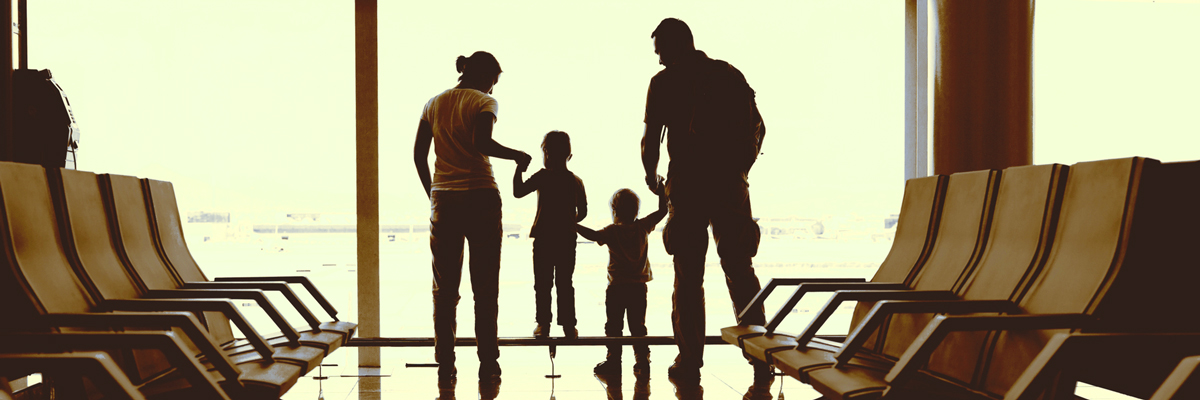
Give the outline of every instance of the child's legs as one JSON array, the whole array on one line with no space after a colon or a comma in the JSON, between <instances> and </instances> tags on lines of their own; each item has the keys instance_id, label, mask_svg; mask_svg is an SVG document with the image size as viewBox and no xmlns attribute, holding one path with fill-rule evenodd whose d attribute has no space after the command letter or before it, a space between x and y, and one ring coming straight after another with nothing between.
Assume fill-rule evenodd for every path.
<instances>
[{"instance_id":1,"label":"child's legs","mask_svg":"<svg viewBox=\"0 0 1200 400\"><path fill-rule=\"evenodd\" d=\"M626 294L626 300L628 305L626 314L628 319L630 330L630 336L637 337L643 337L647 335L647 328L645 322L647 303L647 287L646 283L638 283L634 284L630 284L630 289ZM642 345L634 345L634 352L641 358L649 355L649 346L644 344Z\"/></svg>"},{"instance_id":2,"label":"child's legs","mask_svg":"<svg viewBox=\"0 0 1200 400\"><path fill-rule=\"evenodd\" d=\"M534 283L536 313L535 318L537 325L549 325L552 320L551 303L551 289L554 283L554 245L547 240L542 238L534 238L533 247L533 261Z\"/></svg>"},{"instance_id":3,"label":"child's legs","mask_svg":"<svg viewBox=\"0 0 1200 400\"><path fill-rule=\"evenodd\" d=\"M558 324L562 326L572 327L577 324L575 309L575 292L573 286L573 273L575 268L576 248L576 242L574 237L568 237L563 239L556 251L556 261L554 271L554 284L557 290Z\"/></svg>"},{"instance_id":4,"label":"child's legs","mask_svg":"<svg viewBox=\"0 0 1200 400\"><path fill-rule=\"evenodd\" d=\"M618 337L622 336L625 309L624 298L625 294L621 289L619 283L610 283L606 290L606 296L605 300L606 310L606 322L604 328L605 337ZM621 353L621 345L607 345L608 351L608 359L613 360L619 360Z\"/></svg>"}]
</instances>

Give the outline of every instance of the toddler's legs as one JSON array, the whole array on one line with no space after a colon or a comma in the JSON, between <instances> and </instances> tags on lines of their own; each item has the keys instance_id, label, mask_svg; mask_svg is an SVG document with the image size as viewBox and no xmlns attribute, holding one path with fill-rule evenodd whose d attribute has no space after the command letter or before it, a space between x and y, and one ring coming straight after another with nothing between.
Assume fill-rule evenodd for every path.
<instances>
[{"instance_id":1,"label":"toddler's legs","mask_svg":"<svg viewBox=\"0 0 1200 400\"><path fill-rule=\"evenodd\" d=\"M622 289L620 283L610 283L606 290L606 322L604 328L605 337L621 337L623 328L624 316L626 307L624 302L626 294ZM607 345L608 351L607 360L613 360L618 363L620 362L622 350L620 345L611 344Z\"/></svg>"},{"instance_id":2,"label":"toddler's legs","mask_svg":"<svg viewBox=\"0 0 1200 400\"><path fill-rule=\"evenodd\" d=\"M646 283L637 283L635 284L630 284L630 288L625 295L628 300L628 306L627 317L629 322L630 332L632 337L643 337L647 336L647 328L645 322L647 303L647 287ZM639 364L648 361L650 351L648 345L643 344L634 346L634 351Z\"/></svg>"}]
</instances>

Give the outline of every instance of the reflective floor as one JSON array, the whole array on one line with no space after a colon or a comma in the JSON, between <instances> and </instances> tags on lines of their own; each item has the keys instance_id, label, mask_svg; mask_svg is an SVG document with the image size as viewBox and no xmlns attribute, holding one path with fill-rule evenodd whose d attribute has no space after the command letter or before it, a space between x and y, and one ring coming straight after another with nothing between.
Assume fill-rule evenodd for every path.
<instances>
[{"instance_id":1,"label":"reflective floor","mask_svg":"<svg viewBox=\"0 0 1200 400\"><path fill-rule=\"evenodd\" d=\"M483 384L476 378L478 366L473 347L459 347L458 352L458 378L455 384L438 386L435 367L406 367L406 364L432 363L432 348L381 348L383 367L379 369L357 368L358 348L344 347L325 360L327 366L304 377L284 396L283 400L302 399L666 399L782 399L781 393L792 399L813 399L820 396L809 387L786 377L778 377L768 385L753 386L752 370L734 346L710 345L705 350L705 364L699 384L675 384L666 374L677 352L674 346L652 346L652 367L648 378L640 379L632 373L633 355L627 350L623 362L624 373L619 377L604 378L593 374L592 368L605 357L606 351L603 347L579 346L558 346L553 364L545 347L502 347L500 363L504 373L499 384ZM319 371L325 379L316 379ZM561 377L548 378L552 373Z\"/></svg>"},{"instance_id":2,"label":"reflective floor","mask_svg":"<svg viewBox=\"0 0 1200 400\"><path fill-rule=\"evenodd\" d=\"M553 364L545 347L501 347L502 380L497 384L481 383L476 377L478 367L473 347L459 347L458 352L458 380L452 385L438 385L435 367L406 367L406 364L432 364L432 349L427 347L381 348L382 368L358 368L358 348L344 346L324 361L327 366L304 377L281 399L285 400L340 399L553 399L562 400L581 399L592 400L707 399L711 400L732 399L816 399L821 396L810 387L786 376L778 376L768 385L754 385L751 369L735 347L727 345L708 345L705 351L705 364L699 385L678 383L668 378L667 371L677 352L674 346L652 346L652 368L648 378L640 379L632 373L633 355L627 350L623 362L624 373L618 378L606 378L593 374L592 368L605 357L605 348L586 346L558 346ZM1081 383L1075 392L1078 397L1093 400L1115 400L1132 398ZM561 377L548 378L552 373Z\"/></svg>"}]
</instances>

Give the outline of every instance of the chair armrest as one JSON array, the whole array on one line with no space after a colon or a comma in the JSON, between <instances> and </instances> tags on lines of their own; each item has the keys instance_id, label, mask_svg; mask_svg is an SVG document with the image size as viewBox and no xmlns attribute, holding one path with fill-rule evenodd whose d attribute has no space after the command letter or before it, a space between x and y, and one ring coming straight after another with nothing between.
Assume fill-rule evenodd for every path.
<instances>
[{"instance_id":1,"label":"chair armrest","mask_svg":"<svg viewBox=\"0 0 1200 400\"><path fill-rule=\"evenodd\" d=\"M214 279L214 281L223 282L232 282L273 281L277 281L289 283L300 284L309 292L318 303L330 316L334 321L338 321L336 309L325 298L322 294L311 282L307 277L301 276L270 276L268 277L219 277Z\"/></svg>"},{"instance_id":2,"label":"chair armrest","mask_svg":"<svg viewBox=\"0 0 1200 400\"><path fill-rule=\"evenodd\" d=\"M1178 359L1193 354L1200 354L1200 333L1059 333L1051 338L1005 395L1005 400L1036 400L1062 370L1072 364L1079 363L1081 358L1107 353L1110 349L1138 349L1147 353L1153 353L1157 357ZM1190 375L1189 366L1193 372L1200 357L1190 357L1194 359L1190 364L1181 362L1159 388L1152 399L1172 399L1171 395ZM1143 367L1151 367L1137 363Z\"/></svg>"},{"instance_id":3,"label":"chair armrest","mask_svg":"<svg viewBox=\"0 0 1200 400\"><path fill-rule=\"evenodd\" d=\"M41 316L39 320L52 326L65 327L96 328L155 327L162 329L178 328L201 352L218 372L230 382L239 382L241 371L212 340L194 315L184 312L152 312L148 313L128 312L118 313L77 313L49 314Z\"/></svg>"},{"instance_id":4,"label":"chair armrest","mask_svg":"<svg viewBox=\"0 0 1200 400\"><path fill-rule=\"evenodd\" d=\"M909 288L903 284L899 283L865 282L818 282L814 283L803 283L799 284L794 292L780 309L779 309L766 326L768 333L773 333L791 311L795 307L805 294L812 292L830 292L842 290L905 290Z\"/></svg>"},{"instance_id":5,"label":"chair armrest","mask_svg":"<svg viewBox=\"0 0 1200 400\"><path fill-rule=\"evenodd\" d=\"M1062 329L1084 329L1098 321L1095 317L1084 314L1039 314L1033 315L956 316L937 315L908 348L889 372L885 379L891 387L901 386L917 374L918 370L925 365L933 352L949 333L959 331L1027 330Z\"/></svg>"},{"instance_id":6,"label":"chair armrest","mask_svg":"<svg viewBox=\"0 0 1200 400\"><path fill-rule=\"evenodd\" d=\"M101 366L106 362L112 362L103 350L115 348L152 348L162 351L172 366L178 370L202 398L230 399L216 382L211 379L207 373L207 369L194 358L180 339L172 332L122 331L124 332L80 332L0 334L0 342L13 348L9 350L39 353L39 358L51 360L72 359L72 353L62 353L84 350L102 357L85 357L94 360L93 365ZM112 374L114 382L96 382L109 386L100 388L107 393L121 393L121 381L129 379L116 367L117 374ZM29 359L22 365L38 368L36 359ZM8 358L11 354L0 354L0 359ZM134 387L134 392L140 397L141 393ZM77 358L85 364L88 360Z\"/></svg>"},{"instance_id":7,"label":"chair armrest","mask_svg":"<svg viewBox=\"0 0 1200 400\"><path fill-rule=\"evenodd\" d=\"M737 316L737 320L741 321L748 311L757 307L761 307L766 298L773 292L776 287L783 286L793 286L805 283L818 283L822 282L826 283L841 282L865 282L866 280L862 278L772 278L754 297L750 303L742 310L740 310Z\"/></svg>"},{"instance_id":8,"label":"chair armrest","mask_svg":"<svg viewBox=\"0 0 1200 400\"><path fill-rule=\"evenodd\" d=\"M1015 304L1006 300L998 300L906 301L883 300L876 303L861 322L855 327L851 331L840 350L835 355L835 365L840 366L849 362L862 347L874 332L882 326L889 316L900 313L949 313L953 314L991 312L1020 312L1020 308Z\"/></svg>"},{"instance_id":9,"label":"chair armrest","mask_svg":"<svg viewBox=\"0 0 1200 400\"><path fill-rule=\"evenodd\" d=\"M1191 356L1183 359L1155 392L1149 400L1167 400L1181 398L1194 395L1196 390L1197 382L1200 378L1196 373L1200 364L1200 356ZM1192 389L1185 394L1180 392L1185 391L1185 386Z\"/></svg>"},{"instance_id":10,"label":"chair armrest","mask_svg":"<svg viewBox=\"0 0 1200 400\"><path fill-rule=\"evenodd\" d=\"M844 301L857 301L908 300L954 300L959 297L952 291L883 290L848 290L835 292L818 314L809 324L807 328L797 338L797 348L802 347L812 340L821 326L826 322Z\"/></svg>"},{"instance_id":11,"label":"chair armrest","mask_svg":"<svg viewBox=\"0 0 1200 400\"><path fill-rule=\"evenodd\" d=\"M121 399L140 400L146 399L114 362L108 354L98 351L88 352L58 352L16 353L0 354L0 369L10 368L18 366L33 371L72 371L88 377L96 386L100 393ZM0 396L6 399L11 398L6 396L7 385L0 381Z\"/></svg>"},{"instance_id":12,"label":"chair armrest","mask_svg":"<svg viewBox=\"0 0 1200 400\"><path fill-rule=\"evenodd\" d=\"M282 333L288 340L290 345L299 345L299 335L278 310L269 300L261 290L253 289L176 289L172 290L151 290L146 293L145 298L164 299L187 299L191 298L204 299L237 299L254 300L279 328Z\"/></svg>"},{"instance_id":13,"label":"chair armrest","mask_svg":"<svg viewBox=\"0 0 1200 400\"><path fill-rule=\"evenodd\" d=\"M320 332L320 322L308 308L299 298L287 283L279 282L206 282L188 282L184 284L183 289L256 289L264 291L270 290L280 292L293 306L300 314L309 325L313 332Z\"/></svg>"},{"instance_id":14,"label":"chair armrest","mask_svg":"<svg viewBox=\"0 0 1200 400\"><path fill-rule=\"evenodd\" d=\"M104 310L119 311L186 311L197 313L209 311L222 313L241 330L256 351L266 360L272 360L274 349L253 328L232 302L225 300L181 299L114 299L105 301L98 306Z\"/></svg>"}]
</instances>

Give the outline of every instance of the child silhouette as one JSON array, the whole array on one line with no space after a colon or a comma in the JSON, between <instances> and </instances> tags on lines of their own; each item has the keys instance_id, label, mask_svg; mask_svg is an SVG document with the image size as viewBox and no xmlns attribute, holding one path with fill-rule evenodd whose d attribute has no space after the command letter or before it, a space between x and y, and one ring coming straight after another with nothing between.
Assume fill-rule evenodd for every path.
<instances>
[{"instance_id":1,"label":"child silhouette","mask_svg":"<svg viewBox=\"0 0 1200 400\"><path fill-rule=\"evenodd\" d=\"M648 236L667 213L667 198L660 183L655 190L659 198L658 209L644 218L636 219L640 199L629 189L621 189L614 194L611 204L614 223L597 232L577 224L579 234L602 245L608 245L610 257L608 268L609 284L605 294L606 314L605 335L611 337L622 336L623 313L629 321L630 336L637 337L647 336L645 321L647 298L647 282L653 279L647 255ZM606 360L595 367L594 372L601 375L620 374L621 345L609 345ZM634 345L636 360L634 367L635 374L643 374L649 371L649 345Z\"/></svg>"},{"instance_id":2,"label":"child silhouette","mask_svg":"<svg viewBox=\"0 0 1200 400\"><path fill-rule=\"evenodd\" d=\"M545 135L542 145L544 156L544 168L536 172L526 181L521 180L525 168L518 166L513 183L515 197L520 198L534 191L538 192L537 213L530 234L534 239L533 248L534 282L537 327L534 332L535 337L544 338L549 336L549 325L552 319L550 287L557 287L558 324L563 327L564 337L578 338L572 277L575 265L576 232L575 224L587 215L587 203L582 181L567 169L567 162L571 157L570 139L567 133L560 131L551 131Z\"/></svg>"}]
</instances>

